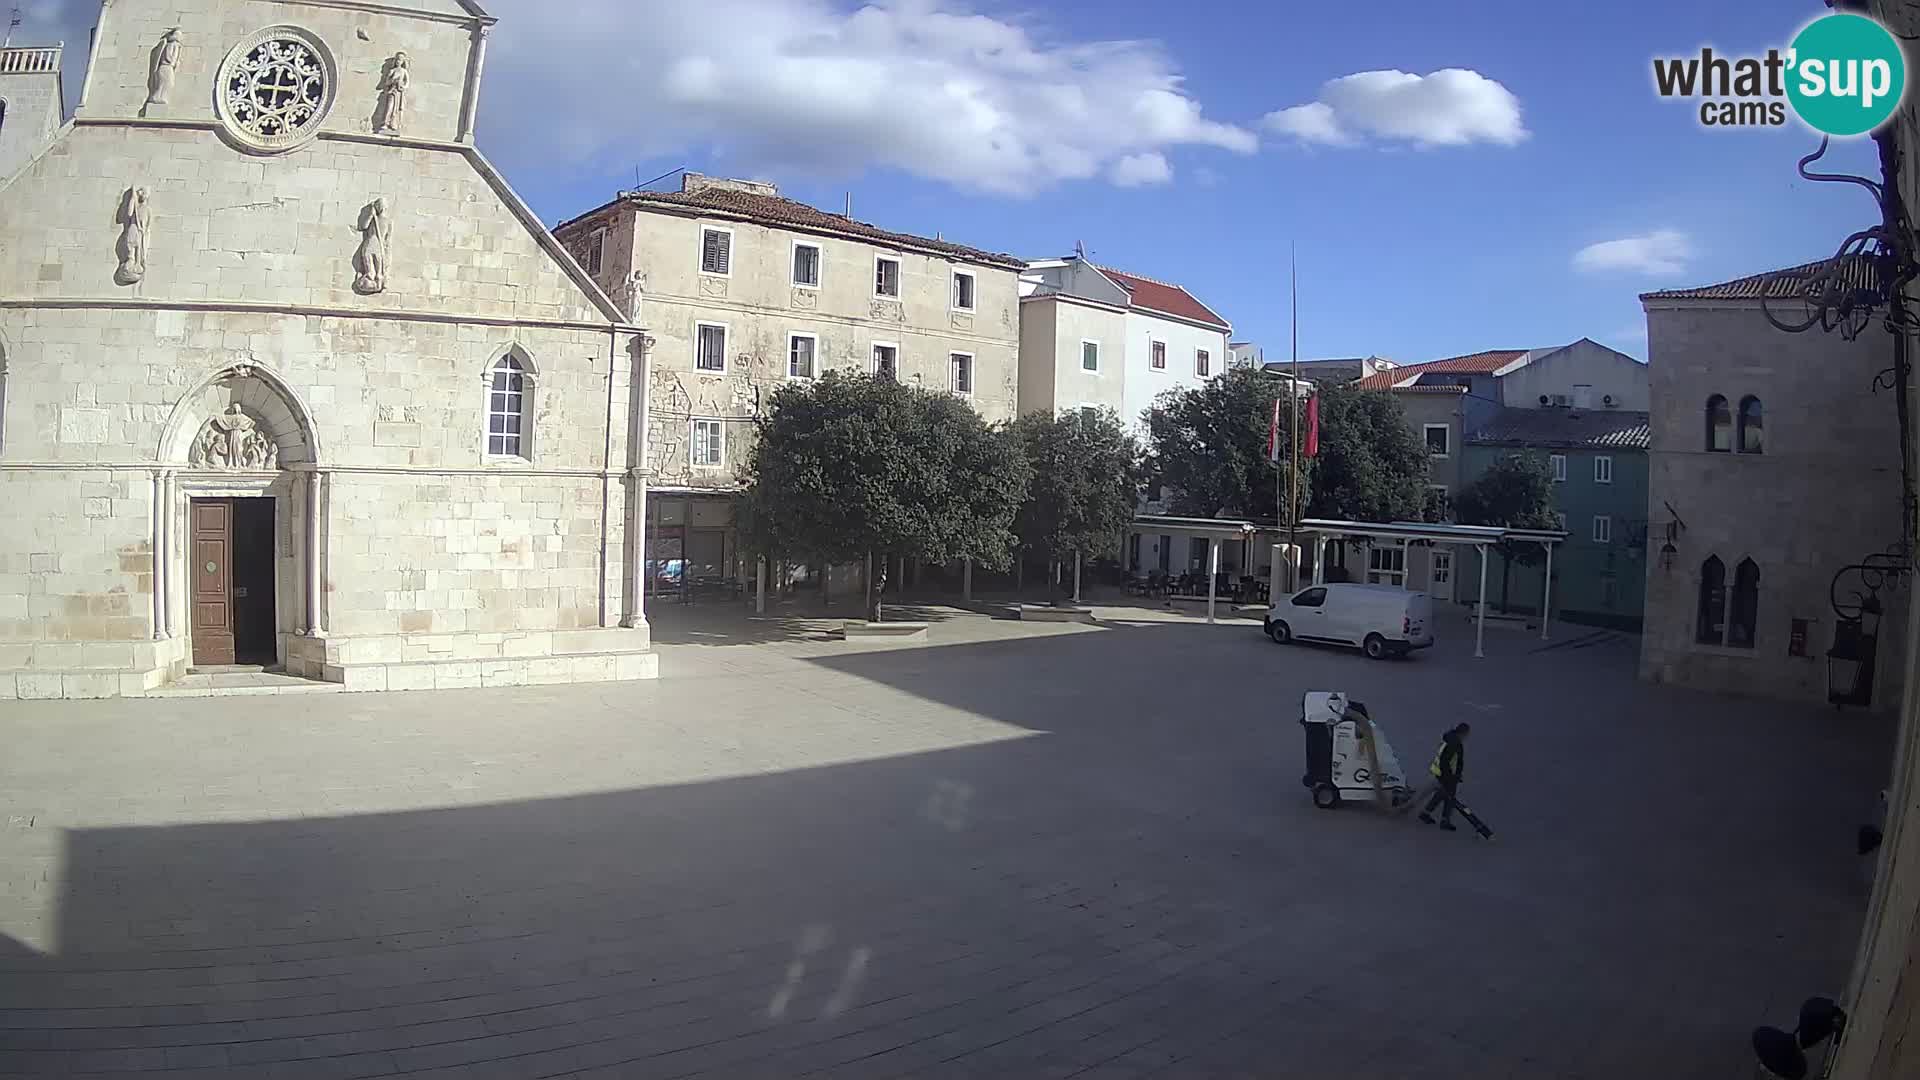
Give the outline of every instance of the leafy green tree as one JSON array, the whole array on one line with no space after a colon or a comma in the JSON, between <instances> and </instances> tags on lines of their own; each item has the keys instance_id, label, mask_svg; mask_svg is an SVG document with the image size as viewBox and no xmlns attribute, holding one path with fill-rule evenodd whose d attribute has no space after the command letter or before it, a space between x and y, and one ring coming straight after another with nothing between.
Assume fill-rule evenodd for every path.
<instances>
[{"instance_id":1,"label":"leafy green tree","mask_svg":"<svg viewBox=\"0 0 1920 1080\"><path fill-rule=\"evenodd\" d=\"M1014 528L1023 549L1045 553L1050 560L1062 560L1075 554L1094 557L1118 556L1120 538L1137 510L1144 473L1139 443L1111 409L1091 409L1059 413L1035 412L1019 418L1012 429L1032 470Z\"/></svg>"},{"instance_id":2,"label":"leafy green tree","mask_svg":"<svg viewBox=\"0 0 1920 1080\"><path fill-rule=\"evenodd\" d=\"M1367 390L1348 384L1321 388L1319 395L1319 455L1315 460L1308 516L1337 520L1385 522L1419 520L1426 505L1429 453L1407 420L1398 400L1387 391Z\"/></svg>"},{"instance_id":3,"label":"leafy green tree","mask_svg":"<svg viewBox=\"0 0 1920 1080\"><path fill-rule=\"evenodd\" d=\"M1549 464L1539 455L1512 453L1501 456L1487 470L1460 491L1453 505L1460 524L1532 529L1558 529ZM1504 541L1495 545L1500 554L1502 576L1499 607L1504 614L1508 609L1511 565L1531 565L1541 559L1541 546L1531 542Z\"/></svg>"},{"instance_id":4,"label":"leafy green tree","mask_svg":"<svg viewBox=\"0 0 1920 1080\"><path fill-rule=\"evenodd\" d=\"M1282 399L1280 441L1290 449L1292 409L1285 404L1286 383L1256 370L1232 369L1196 388L1174 390L1162 395L1149 415L1149 470L1154 482L1172 491L1174 513L1210 517L1221 513L1263 520L1283 520L1285 470L1268 461L1266 448L1274 401ZM1302 462L1303 516L1373 521L1418 519L1424 507L1428 454L1392 394L1342 385L1319 389L1319 456Z\"/></svg>"},{"instance_id":5,"label":"leafy green tree","mask_svg":"<svg viewBox=\"0 0 1920 1080\"><path fill-rule=\"evenodd\" d=\"M1148 432L1147 470L1153 484L1170 490L1173 513L1197 517L1232 516L1266 520L1280 519L1285 467L1276 468L1266 454L1274 401L1281 400L1282 443L1291 447L1290 428L1292 409L1285 404L1286 382L1256 370L1230 369L1196 387L1174 389L1160 395L1146 417ZM1303 473L1303 486L1311 472L1311 463Z\"/></svg>"},{"instance_id":6,"label":"leafy green tree","mask_svg":"<svg viewBox=\"0 0 1920 1080\"><path fill-rule=\"evenodd\" d=\"M817 380L786 384L772 393L769 406L755 421L756 442L742 467L742 521L747 542L761 553L788 553L832 564L871 559L875 571L867 617L879 622L887 566L894 555L939 563L967 557L993 569L1007 566L1016 542L1011 525L1027 489L1029 471L1017 441L1007 431L990 428L971 407L953 395L910 388L888 379L829 371Z\"/></svg>"}]
</instances>

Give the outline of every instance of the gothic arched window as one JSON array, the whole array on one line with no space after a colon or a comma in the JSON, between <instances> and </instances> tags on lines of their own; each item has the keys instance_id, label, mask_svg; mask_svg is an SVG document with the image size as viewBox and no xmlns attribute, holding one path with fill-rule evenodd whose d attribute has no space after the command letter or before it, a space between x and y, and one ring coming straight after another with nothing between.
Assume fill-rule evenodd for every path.
<instances>
[{"instance_id":1,"label":"gothic arched window","mask_svg":"<svg viewBox=\"0 0 1920 1080\"><path fill-rule=\"evenodd\" d=\"M1711 452L1730 452L1733 448L1733 431L1732 418L1727 399L1723 396L1715 394L1706 401L1705 419L1706 449Z\"/></svg>"},{"instance_id":2,"label":"gothic arched window","mask_svg":"<svg viewBox=\"0 0 1920 1080\"><path fill-rule=\"evenodd\" d=\"M1764 442L1763 411L1761 403L1757 397L1749 395L1740 400L1738 414L1738 452L1746 454L1758 454L1763 452Z\"/></svg>"}]
</instances>

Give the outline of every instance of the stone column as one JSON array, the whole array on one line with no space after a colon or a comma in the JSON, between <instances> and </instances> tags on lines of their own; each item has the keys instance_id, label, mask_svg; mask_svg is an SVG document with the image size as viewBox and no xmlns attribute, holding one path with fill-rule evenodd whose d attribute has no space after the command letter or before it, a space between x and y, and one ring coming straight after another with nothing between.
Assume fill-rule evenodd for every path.
<instances>
[{"instance_id":1,"label":"stone column","mask_svg":"<svg viewBox=\"0 0 1920 1080\"><path fill-rule=\"evenodd\" d=\"M306 487L308 492L306 541L307 551L307 636L322 638L325 634L324 599L325 567L322 547L324 531L322 524L326 488L325 475L317 470L308 474Z\"/></svg>"},{"instance_id":2,"label":"stone column","mask_svg":"<svg viewBox=\"0 0 1920 1080\"><path fill-rule=\"evenodd\" d=\"M168 564L167 553L167 526L170 506L167 499L168 475L165 469L155 469L153 476L152 511L152 582L153 640L164 640L167 636L167 604L166 573Z\"/></svg>"},{"instance_id":3,"label":"stone column","mask_svg":"<svg viewBox=\"0 0 1920 1080\"><path fill-rule=\"evenodd\" d=\"M172 556L175 547L181 543L176 531L180 518L179 480L176 472L167 469L162 482L163 538L164 547L159 564L159 575L167 579L163 608L164 637L170 639L178 635L178 623L175 613L179 603L179 592L172 588L175 565Z\"/></svg>"}]
</instances>

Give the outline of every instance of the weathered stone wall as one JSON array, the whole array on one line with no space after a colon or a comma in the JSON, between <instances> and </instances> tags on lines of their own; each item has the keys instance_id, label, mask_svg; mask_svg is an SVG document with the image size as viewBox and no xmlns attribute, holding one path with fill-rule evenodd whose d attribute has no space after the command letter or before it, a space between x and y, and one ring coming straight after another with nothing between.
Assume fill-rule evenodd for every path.
<instances>
[{"instance_id":1,"label":"weathered stone wall","mask_svg":"<svg viewBox=\"0 0 1920 1080\"><path fill-rule=\"evenodd\" d=\"M1647 309L1652 397L1646 614L1641 659L1642 678L1708 689L1825 702L1827 673L1823 657L1833 638L1835 618L1828 589L1840 568L1901 541L1899 437L1893 397L1870 390L1876 374L1892 365L1890 337L1875 329L1850 343L1834 333L1789 334L1774 329L1755 306L1676 302ZM1725 565L1729 590L1739 562L1752 557L1761 572L1756 639L1751 650L1695 642L1701 566L1711 554ZM1735 412L1743 396L1757 395L1764 406L1765 445L1760 455L1706 451L1706 402L1714 394L1724 395ZM1881 597L1889 609L1881 625L1876 707L1893 708L1899 699L1907 587ZM1795 618L1809 621L1807 658L1788 656L1790 625ZM1657 552L1675 515L1683 523L1671 569L1664 568Z\"/></svg>"}]
</instances>

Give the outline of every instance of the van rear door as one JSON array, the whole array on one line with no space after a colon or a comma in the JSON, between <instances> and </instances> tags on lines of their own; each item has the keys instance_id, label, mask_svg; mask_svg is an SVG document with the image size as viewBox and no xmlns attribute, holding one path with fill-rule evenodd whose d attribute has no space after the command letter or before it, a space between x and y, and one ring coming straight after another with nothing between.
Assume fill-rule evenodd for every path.
<instances>
[{"instance_id":1,"label":"van rear door","mask_svg":"<svg viewBox=\"0 0 1920 1080\"><path fill-rule=\"evenodd\" d=\"M1424 593L1410 593L1406 607L1405 620L1406 628L1404 636L1410 642L1418 643L1431 640L1432 630L1432 608L1431 597Z\"/></svg>"}]
</instances>

